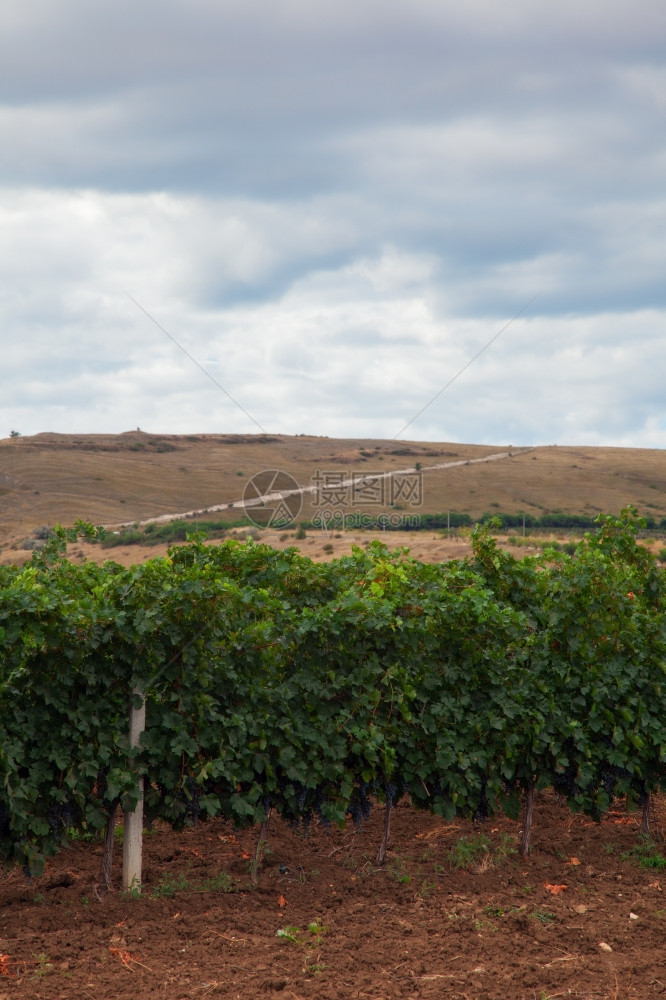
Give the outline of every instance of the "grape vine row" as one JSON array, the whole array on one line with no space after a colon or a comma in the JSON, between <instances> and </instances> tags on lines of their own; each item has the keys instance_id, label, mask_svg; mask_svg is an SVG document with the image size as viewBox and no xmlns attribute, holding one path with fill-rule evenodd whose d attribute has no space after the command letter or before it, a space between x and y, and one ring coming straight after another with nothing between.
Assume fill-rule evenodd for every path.
<instances>
[{"instance_id":1,"label":"grape vine row","mask_svg":"<svg viewBox=\"0 0 666 1000\"><path fill-rule=\"evenodd\" d=\"M102 832L118 803L127 810L135 804L137 773L145 776L145 815L179 828L219 815L239 825L263 823L272 808L293 824L363 822L375 800L392 806L407 795L416 806L450 819L457 815L482 820L501 808L515 817L526 789L551 787L577 811L599 818L619 796L639 806L665 783L662 692L665 680L664 575L650 553L636 542L641 521L630 507L619 518L603 517L571 556L554 551L518 560L499 549L485 525L474 532L472 558L445 564L426 565L377 543L327 564L315 564L293 548L282 553L251 541L206 546L200 538L170 550L168 556L126 569L113 563L72 565L64 556L64 543L92 526L56 530L56 539L23 568L0 566L0 859L36 872L72 832ZM127 733L129 691L145 692L146 730L138 747L130 747Z\"/></svg>"}]
</instances>

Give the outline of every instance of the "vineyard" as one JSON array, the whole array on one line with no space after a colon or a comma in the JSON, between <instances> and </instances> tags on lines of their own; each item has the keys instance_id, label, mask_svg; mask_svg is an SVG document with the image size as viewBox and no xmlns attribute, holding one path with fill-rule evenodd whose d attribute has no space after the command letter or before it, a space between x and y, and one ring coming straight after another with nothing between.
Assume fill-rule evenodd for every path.
<instances>
[{"instance_id":1,"label":"vineyard","mask_svg":"<svg viewBox=\"0 0 666 1000\"><path fill-rule=\"evenodd\" d=\"M641 521L630 507L619 518L603 517L571 554L548 548L539 556L517 559L500 549L485 526L474 531L472 557L447 564L424 564L375 542L331 563L315 563L291 549L281 552L251 541L205 545L199 536L161 558L136 566L72 564L64 556L68 539L97 534L89 524L61 530L25 567L0 566L0 640L2 644L0 846L9 898L26 904L27 941L43 938L45 925L65 957L59 971L69 977L71 935L38 915L45 891L60 886L64 903L82 865L93 865L92 892L103 904L90 927L127 924L126 901L140 896L138 881L121 899L111 867L119 809L130 817L143 791L143 823L159 835L147 846L146 918L164 923L167 901L180 891L188 898L168 918L176 921L196 893L239 891L235 918L246 937L210 930L228 942L252 940L259 955L280 944L292 947L289 976L274 978L270 956L262 994L300 981L298 995L338 996L336 980L316 980L327 964L316 960L326 928L316 915L349 897L340 876L368 886L349 912L379 896L378 872L394 880L373 920L405 896L413 916L441 890L447 892L446 920L469 933L469 949L508 914L514 938L573 909L504 900L517 875L500 874L492 862L513 852L521 865L547 864L546 893L567 889L574 871L536 860L549 835L558 859L587 850L573 836L605 829L604 849L639 858L665 782L662 684L665 679L664 576L653 556L636 541ZM453 973L386 972L393 953L373 941L381 976L362 990L351 971L346 996L469 996ZM46 951L18 960L23 935L17 927L0 957L0 974L28 996L61 997ZM253 996L253 970L227 956L223 979L156 991L159 996ZM82 971L87 987L97 984L106 955L126 972L156 978L114 931L107 949ZM534 962L534 952L555 934L543 928L532 942L531 960L502 980L515 996L542 996L522 990L562 967ZM304 916L259 910L261 893L287 906L297 885ZM431 855L438 841L455 833L464 864L453 863L454 851ZM145 707L145 728L136 744L130 739L128 715ZM661 883L638 877L633 910ZM472 879L485 886L486 904L467 910ZM394 837L417 848L411 863L391 852ZM171 870L172 859L187 850L200 870ZM603 924L589 932L621 946L626 937ZM609 986L598 992L556 991L551 995L619 997ZM588 863L576 891L587 894L596 868ZM541 831L536 852L529 850L533 813ZM479 958L466 975L491 974ZM256 928L277 921L279 939ZM440 935L433 912L423 933ZM112 979L114 996L136 995ZM470 863L472 848L485 855L479 868ZM12 926L0 901L3 935ZM195 920L210 922L210 903Z\"/></svg>"},{"instance_id":2,"label":"vineyard","mask_svg":"<svg viewBox=\"0 0 666 1000\"><path fill-rule=\"evenodd\" d=\"M63 558L65 530L24 568L1 567L0 638L2 642L0 855L34 875L68 837L112 830L118 806L128 812L135 806L143 778L145 822L164 821L176 830L219 815L239 827L260 825L263 841L271 812L296 824L362 822L374 801L385 806L384 836L378 847L380 861L389 842L391 810L402 798L440 817L484 819L498 812L516 818L524 805L522 855L527 856L534 790L553 789L573 811L598 819L620 798L642 810L647 828L650 796L664 786L663 686L665 681L664 582L654 558L635 541L640 519L628 508L619 519L604 516L571 556L553 551L519 561L501 551L484 528L475 533L472 560L428 566L378 544L327 564L315 564L295 551L278 552L250 541L207 546L198 538L167 556L126 570L112 563L73 565ZM132 699L146 708L146 727L136 747L128 739L128 704Z\"/></svg>"}]
</instances>

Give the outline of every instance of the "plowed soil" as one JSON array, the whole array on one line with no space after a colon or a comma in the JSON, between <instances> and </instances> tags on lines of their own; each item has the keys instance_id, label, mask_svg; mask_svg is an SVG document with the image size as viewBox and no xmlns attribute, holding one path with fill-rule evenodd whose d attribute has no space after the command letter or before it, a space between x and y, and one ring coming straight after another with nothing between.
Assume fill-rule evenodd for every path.
<instances>
[{"instance_id":1,"label":"plowed soil","mask_svg":"<svg viewBox=\"0 0 666 1000\"><path fill-rule=\"evenodd\" d=\"M310 998L455 998L459 1000L541 1000L558 997L640 1000L666 995L666 872L640 866L634 850L639 842L638 816L617 808L599 824L569 813L550 793L541 793L536 802L531 857L522 863L515 852L520 824L498 816L477 827L462 821L447 823L400 803L393 815L390 848L382 867L375 860L383 823L383 809L376 807L360 832L353 828L292 830L278 819L271 820L268 845L256 886L250 883L249 868L258 830L234 831L225 821L211 821L177 835L163 827L145 835L144 885L142 898L123 896L118 886L106 894L99 893L100 844L78 842L59 852L41 878L28 881L20 871L5 875L0 882L0 998L109 1000L212 998L295 1000ZM653 818L655 839L661 844L666 803L657 800ZM231 878L232 892L219 889L222 871Z\"/></svg>"}]
</instances>

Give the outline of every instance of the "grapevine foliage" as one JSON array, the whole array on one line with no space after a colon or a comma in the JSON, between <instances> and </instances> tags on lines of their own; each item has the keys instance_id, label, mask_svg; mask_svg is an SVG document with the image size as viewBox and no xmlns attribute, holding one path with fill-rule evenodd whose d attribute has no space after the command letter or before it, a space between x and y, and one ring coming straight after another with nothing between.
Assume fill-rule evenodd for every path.
<instances>
[{"instance_id":1,"label":"grapevine foliage","mask_svg":"<svg viewBox=\"0 0 666 1000\"><path fill-rule=\"evenodd\" d=\"M134 805L137 774L144 776L146 818L163 820L177 828L220 815L239 825L261 822L272 807L293 823L364 821L374 801L396 803L402 796L442 816L483 819L501 807L515 816L524 789L553 787L574 809L599 817L619 795L639 804L664 785L662 693L665 681L664 582L654 559L635 541L639 520L629 508L618 518L603 518L572 556L547 550L543 558L515 559L499 550L485 527L475 533L472 559L441 565L425 565L378 543L328 564L315 564L294 549L279 553L265 545L229 541L214 547L195 541L137 567L72 565L63 557L66 540L91 526L56 531L54 540L24 568L0 567L0 858L35 872L71 833L101 830L117 805ZM126 735L129 700L138 689L146 700L147 724L139 747L131 748Z\"/></svg>"}]
</instances>

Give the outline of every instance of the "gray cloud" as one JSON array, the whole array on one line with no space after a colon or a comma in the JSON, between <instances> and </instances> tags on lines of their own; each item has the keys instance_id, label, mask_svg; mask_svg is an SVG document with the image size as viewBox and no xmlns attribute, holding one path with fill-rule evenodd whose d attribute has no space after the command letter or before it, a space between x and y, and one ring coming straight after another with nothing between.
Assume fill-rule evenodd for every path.
<instances>
[{"instance_id":1,"label":"gray cloud","mask_svg":"<svg viewBox=\"0 0 666 1000\"><path fill-rule=\"evenodd\" d=\"M663 262L666 258L666 11L658 0L559 3L405 0L307 4L301 0L121 2L104 8L78 0L35 0L28 5L9 0L4 16L0 117L3 151L0 197L3 363L0 379L0 424L34 432L47 429L253 430L246 419L125 296L128 291L265 426L291 432L392 436L535 295L535 303L409 428L410 437L525 443L541 441L662 445L665 418L659 383L666 302Z\"/></svg>"}]
</instances>

